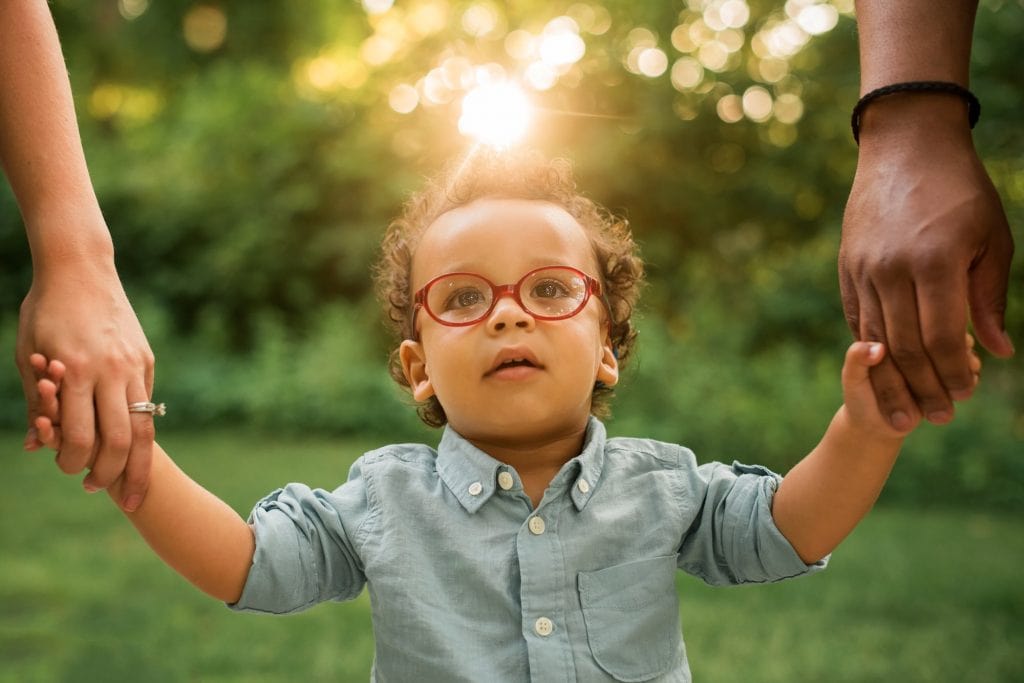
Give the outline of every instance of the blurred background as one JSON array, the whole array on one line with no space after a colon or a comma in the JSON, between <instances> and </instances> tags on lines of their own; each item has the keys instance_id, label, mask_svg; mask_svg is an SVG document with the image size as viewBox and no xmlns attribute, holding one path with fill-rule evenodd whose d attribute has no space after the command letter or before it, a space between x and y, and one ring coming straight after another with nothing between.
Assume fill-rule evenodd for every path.
<instances>
[{"instance_id":1,"label":"blurred background","mask_svg":"<svg viewBox=\"0 0 1024 683\"><path fill-rule=\"evenodd\" d=\"M369 280L382 232L405 198L448 159L475 144L469 133L496 133L483 124L515 109L515 102L487 110L487 94L512 82L532 113L519 142L574 161L582 191L630 220L648 262L650 282L639 312L640 342L614 403L608 431L685 443L702 459L758 461L783 472L813 446L840 401L839 368L850 335L842 315L835 266L843 208L857 162L848 115L858 96L857 36L852 0L623 0L490 2L486 0L300 0L284 3L118 0L50 2L61 36L92 176L117 250L117 264L157 358L155 396L170 407L159 423L162 444L182 442L214 491L226 479L236 484L254 449L273 443L287 456L257 459L266 475L231 500L243 512L266 490L308 472L322 487L339 484L346 469L313 467L385 442L440 438L421 424L384 369L390 345ZM888 510L914 510L917 518L882 518L888 544L930 538L917 523L960 525L962 575L944 574L955 586L993 546L1013 565L1024 558L1019 541L1024 500L1024 353L1007 362L987 357L981 387L949 426L924 426L911 437L881 501ZM1024 0L982 0L975 32L971 87L984 105L974 139L1003 200L1018 245L1024 244L1024 94L1020 55ZM47 620L34 631L14 622L54 599L54 567L80 551L42 541L56 529L11 521L0 525L5 574L23 578L4 596L13 619L0 634L0 655L22 662L16 680L74 677L79 660L69 655L62 673L28 667L26 654L63 629ZM0 425L20 482L50 502L58 526L99 515L136 547L139 543L96 498L80 503L75 483L18 454L25 415L20 384L12 363L0 377ZM13 352L18 307L32 280L27 244L12 194L0 183L0 347ZM980 596L978 623L993 627L1009 645L977 679L962 671L947 680L1023 680L1019 650L1024 599L1011 582ZM1019 347L1024 346L1024 268L1019 255L1012 270L1008 327ZM256 680L225 664L225 672L191 668L167 680ZM869 580L875 567L869 542L855 582ZM915 577L950 560L932 556L906 571ZM19 520L22 502L0 503L0 517ZM146 555L136 581L163 569ZM99 599L81 610L82 619L111 608ZM37 562L15 558L14 549L38 548ZM189 591L170 577L170 597ZM979 649L960 633L958 640L974 657ZM878 680L870 672L832 680ZM893 625L893 638L905 636L906 623ZM723 672L736 662L725 647ZM933 657L926 644L915 660Z\"/></svg>"}]
</instances>

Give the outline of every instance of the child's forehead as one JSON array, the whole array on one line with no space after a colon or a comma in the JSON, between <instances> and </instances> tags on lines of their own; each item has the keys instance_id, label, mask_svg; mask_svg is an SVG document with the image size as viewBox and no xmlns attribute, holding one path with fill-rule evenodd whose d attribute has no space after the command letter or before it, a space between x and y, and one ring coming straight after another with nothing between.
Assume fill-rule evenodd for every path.
<instances>
[{"instance_id":1,"label":"child's forehead","mask_svg":"<svg viewBox=\"0 0 1024 683\"><path fill-rule=\"evenodd\" d=\"M551 264L568 265L592 272L595 259L589 236L583 226L561 206L551 202L540 200L484 198L452 209L440 215L422 234L413 257L413 286L421 286L429 279L443 272L466 270L497 277L502 273L516 273L520 270Z\"/></svg>"}]
</instances>

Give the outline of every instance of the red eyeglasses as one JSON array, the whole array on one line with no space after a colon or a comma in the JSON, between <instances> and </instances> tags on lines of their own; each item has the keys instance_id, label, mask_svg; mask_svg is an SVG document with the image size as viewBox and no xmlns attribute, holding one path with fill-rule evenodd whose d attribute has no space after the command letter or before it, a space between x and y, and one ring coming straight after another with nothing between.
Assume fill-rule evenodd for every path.
<instances>
[{"instance_id":1,"label":"red eyeglasses","mask_svg":"<svg viewBox=\"0 0 1024 683\"><path fill-rule=\"evenodd\" d=\"M415 314L422 307L436 321L447 326L469 326L484 320L493 310L500 297L512 296L522 309L536 319L549 321L569 318L579 313L586 305L591 295L602 296L600 282L577 269L565 266L547 266L530 271L514 284L496 285L480 275L469 273L449 273L436 277L414 294L413 327L415 331Z\"/></svg>"}]
</instances>

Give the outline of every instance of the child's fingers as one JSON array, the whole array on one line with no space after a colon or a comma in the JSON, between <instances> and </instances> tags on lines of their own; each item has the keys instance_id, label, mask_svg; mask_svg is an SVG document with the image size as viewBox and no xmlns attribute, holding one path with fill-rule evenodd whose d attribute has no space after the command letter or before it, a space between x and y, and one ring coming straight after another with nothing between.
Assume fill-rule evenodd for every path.
<instances>
[{"instance_id":1,"label":"child's fingers","mask_svg":"<svg viewBox=\"0 0 1024 683\"><path fill-rule=\"evenodd\" d=\"M868 370L882 361L885 355L885 345L879 342L870 342L858 341L852 343L847 351L843 372L843 381L867 381L869 376Z\"/></svg>"},{"instance_id":2,"label":"child's fingers","mask_svg":"<svg viewBox=\"0 0 1024 683\"><path fill-rule=\"evenodd\" d=\"M881 415L870 377L870 369L882 361L886 353L885 345L879 342L856 341L848 349L842 371L843 394L845 407L852 420L862 426L890 436L899 437L912 429L920 419L920 413L911 416L911 424L906 430L898 431Z\"/></svg>"},{"instance_id":3,"label":"child's fingers","mask_svg":"<svg viewBox=\"0 0 1024 683\"><path fill-rule=\"evenodd\" d=\"M40 416L35 419L34 424L39 438L43 445L54 450L59 451L61 443L61 433L59 428L47 417Z\"/></svg>"},{"instance_id":4,"label":"child's fingers","mask_svg":"<svg viewBox=\"0 0 1024 683\"><path fill-rule=\"evenodd\" d=\"M971 352L969 356L969 366L972 372L976 375L980 374L982 367L982 362L979 356L975 353Z\"/></svg>"},{"instance_id":5,"label":"child's fingers","mask_svg":"<svg viewBox=\"0 0 1024 683\"><path fill-rule=\"evenodd\" d=\"M39 411L41 415L46 417L55 424L59 422L59 417L58 386L51 379L40 379L37 384L37 389L40 397L39 406Z\"/></svg>"},{"instance_id":6,"label":"child's fingers","mask_svg":"<svg viewBox=\"0 0 1024 683\"><path fill-rule=\"evenodd\" d=\"M842 372L842 382L846 391L851 391L861 387L870 388L869 369L880 362L884 356L884 345L878 342L868 342L858 341L852 343L847 351Z\"/></svg>"},{"instance_id":7,"label":"child's fingers","mask_svg":"<svg viewBox=\"0 0 1024 683\"><path fill-rule=\"evenodd\" d=\"M46 371L48 359L42 353L34 353L29 356L29 363L33 371L40 377L44 375Z\"/></svg>"},{"instance_id":8,"label":"child's fingers","mask_svg":"<svg viewBox=\"0 0 1024 683\"><path fill-rule=\"evenodd\" d=\"M60 360L51 360L47 367L47 377L55 383L59 392L66 371L66 367Z\"/></svg>"},{"instance_id":9,"label":"child's fingers","mask_svg":"<svg viewBox=\"0 0 1024 683\"><path fill-rule=\"evenodd\" d=\"M980 356L976 353L975 348L976 343L974 337L968 332L966 335L966 340L968 356L968 364L973 376L975 386L979 383L982 366L982 362Z\"/></svg>"}]
</instances>

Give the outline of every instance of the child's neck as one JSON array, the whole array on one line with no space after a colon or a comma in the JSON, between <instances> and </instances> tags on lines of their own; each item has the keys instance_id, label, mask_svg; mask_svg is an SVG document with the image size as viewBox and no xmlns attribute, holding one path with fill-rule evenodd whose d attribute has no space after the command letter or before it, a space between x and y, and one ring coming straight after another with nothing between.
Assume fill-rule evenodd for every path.
<instances>
[{"instance_id":1,"label":"child's neck","mask_svg":"<svg viewBox=\"0 0 1024 683\"><path fill-rule=\"evenodd\" d=\"M564 464L579 454L582 449L586 432L586 422L578 431L536 441L511 443L499 440L495 441L473 438L468 439L473 445L500 461L514 468L522 481L526 495L531 499L534 507L538 506L548 485Z\"/></svg>"}]
</instances>

